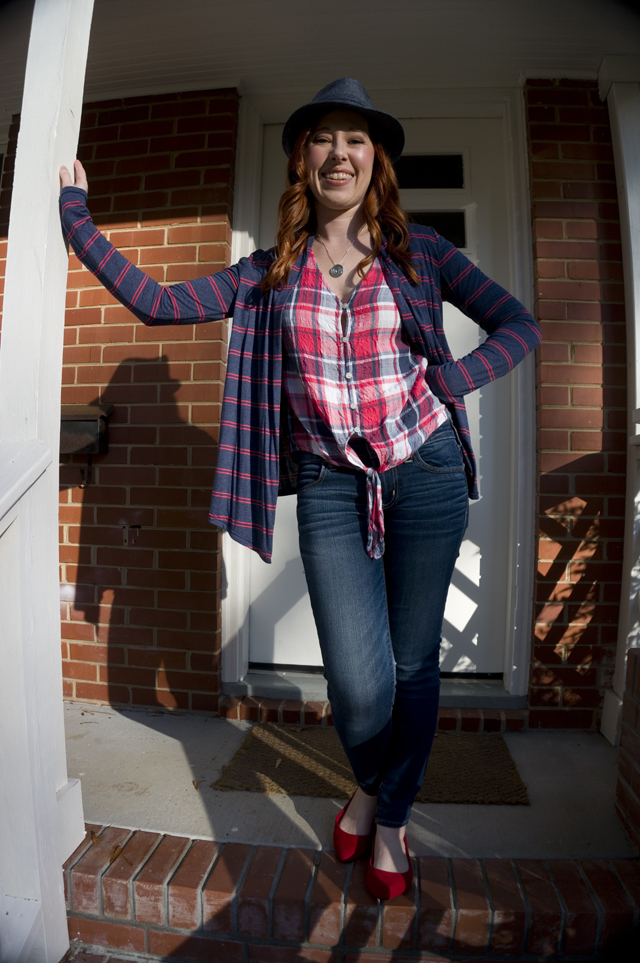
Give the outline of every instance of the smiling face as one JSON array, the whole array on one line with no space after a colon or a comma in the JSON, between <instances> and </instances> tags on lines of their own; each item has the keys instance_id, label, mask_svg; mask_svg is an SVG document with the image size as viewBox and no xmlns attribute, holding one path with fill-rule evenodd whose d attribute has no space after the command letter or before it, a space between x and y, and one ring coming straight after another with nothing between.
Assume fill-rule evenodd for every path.
<instances>
[{"instance_id":1,"label":"smiling face","mask_svg":"<svg viewBox=\"0 0 640 963\"><path fill-rule=\"evenodd\" d=\"M333 211L358 210L362 205L371 180L375 155L374 145L369 135L369 126L366 118L356 112L347 110L335 110L322 117L310 136L307 145L305 159L309 177L309 186L318 204Z\"/></svg>"}]
</instances>

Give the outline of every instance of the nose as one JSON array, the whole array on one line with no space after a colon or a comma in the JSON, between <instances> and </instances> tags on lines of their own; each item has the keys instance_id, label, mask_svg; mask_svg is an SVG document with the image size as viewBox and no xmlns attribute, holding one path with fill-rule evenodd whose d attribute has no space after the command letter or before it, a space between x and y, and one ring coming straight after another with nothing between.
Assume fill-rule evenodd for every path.
<instances>
[{"instance_id":1,"label":"nose","mask_svg":"<svg viewBox=\"0 0 640 963\"><path fill-rule=\"evenodd\" d=\"M334 136L332 145L331 156L332 159L346 159L346 138L340 133Z\"/></svg>"}]
</instances>

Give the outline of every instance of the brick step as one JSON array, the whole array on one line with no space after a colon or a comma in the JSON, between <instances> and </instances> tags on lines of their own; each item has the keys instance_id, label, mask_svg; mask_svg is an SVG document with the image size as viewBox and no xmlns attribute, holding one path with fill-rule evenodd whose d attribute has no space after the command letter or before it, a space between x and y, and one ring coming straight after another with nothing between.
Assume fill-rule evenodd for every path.
<instances>
[{"instance_id":1,"label":"brick step","mask_svg":"<svg viewBox=\"0 0 640 963\"><path fill-rule=\"evenodd\" d=\"M311 963L351 963L392 959L484 960L547 959L614 959L619 963L640 958L640 932L640 860L518 860L414 857L414 892L382 904L371 897L365 885L366 862L341 865L331 851L215 842L114 827L88 825L86 838L63 867L71 939L85 950L101 946L120 953L220 963L282 963L307 960Z\"/></svg>"},{"instance_id":2,"label":"brick step","mask_svg":"<svg viewBox=\"0 0 640 963\"><path fill-rule=\"evenodd\" d=\"M249 696L238 697L222 696L218 706L220 716L224 718L257 722L275 722L285 724L331 726L333 722L330 703L326 702L287 700ZM480 732L489 733L520 732L528 728L528 710L501 710L490 708L450 708L440 707L438 718L438 730L450 732Z\"/></svg>"}]
</instances>

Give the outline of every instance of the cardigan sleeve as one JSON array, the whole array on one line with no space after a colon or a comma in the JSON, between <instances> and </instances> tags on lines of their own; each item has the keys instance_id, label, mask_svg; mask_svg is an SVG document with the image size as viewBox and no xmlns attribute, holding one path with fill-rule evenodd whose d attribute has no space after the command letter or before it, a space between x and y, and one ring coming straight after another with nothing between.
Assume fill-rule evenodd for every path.
<instances>
[{"instance_id":1,"label":"cardigan sleeve","mask_svg":"<svg viewBox=\"0 0 640 963\"><path fill-rule=\"evenodd\" d=\"M96 228L86 205L87 192L75 187L65 187L60 194L60 211L64 236L83 265L95 275L108 291L139 319L149 326L197 323L224 319L232 314L239 283L238 265L209 276L164 287L154 281L122 255Z\"/></svg>"},{"instance_id":2,"label":"cardigan sleeve","mask_svg":"<svg viewBox=\"0 0 640 963\"><path fill-rule=\"evenodd\" d=\"M491 280L449 242L439 236L437 265L440 272L442 298L453 304L482 327L488 336L484 343L466 356L428 369L427 378L430 387L442 400L450 402L506 374L540 343L541 337L538 323L520 302L499 285Z\"/></svg>"}]
</instances>

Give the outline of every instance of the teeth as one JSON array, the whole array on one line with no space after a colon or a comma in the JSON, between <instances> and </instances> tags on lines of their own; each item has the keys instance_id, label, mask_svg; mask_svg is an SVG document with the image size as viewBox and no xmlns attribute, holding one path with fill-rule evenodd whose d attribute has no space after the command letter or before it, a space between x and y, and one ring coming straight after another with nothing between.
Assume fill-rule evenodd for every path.
<instances>
[{"instance_id":1,"label":"teeth","mask_svg":"<svg viewBox=\"0 0 640 963\"><path fill-rule=\"evenodd\" d=\"M350 179L353 175L348 173L336 172L334 173L328 173L324 174L324 178L335 180L345 180Z\"/></svg>"}]
</instances>

